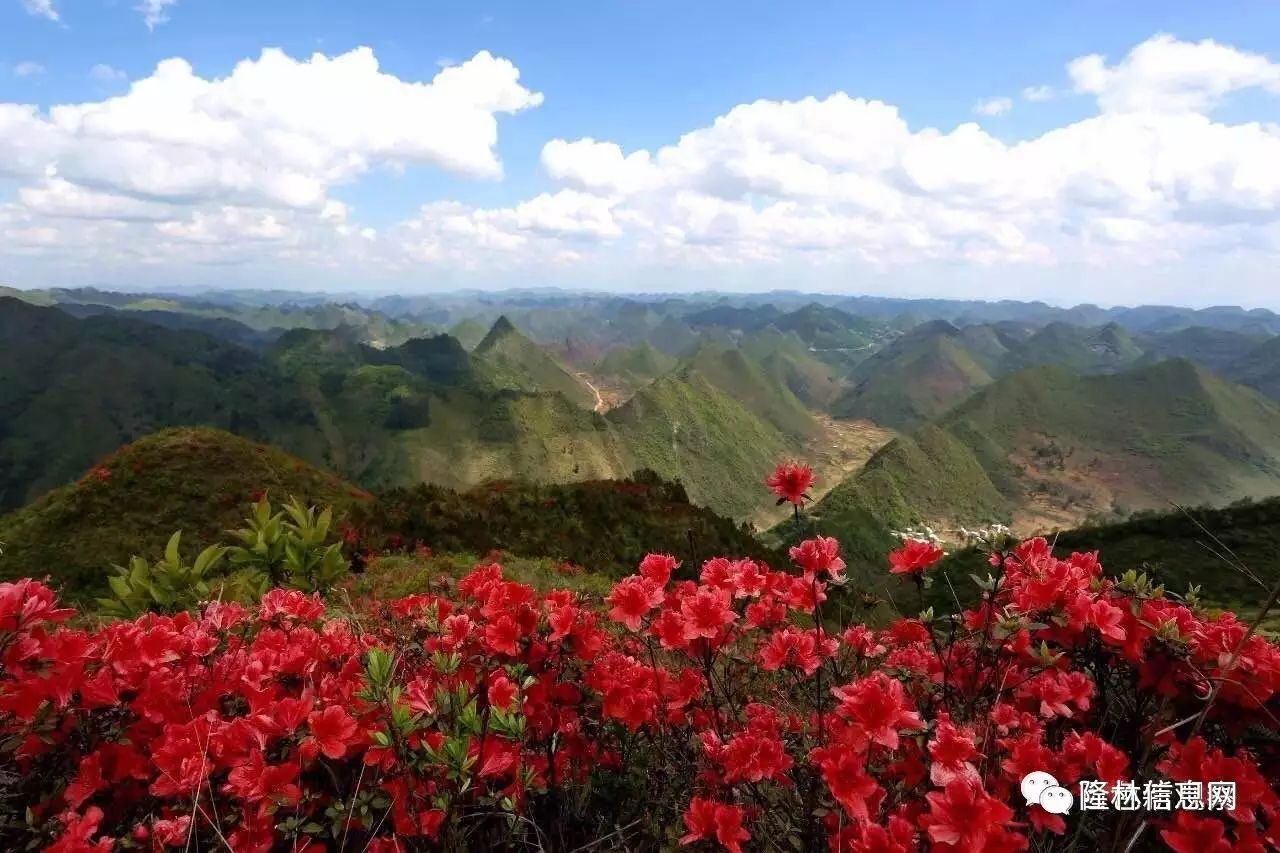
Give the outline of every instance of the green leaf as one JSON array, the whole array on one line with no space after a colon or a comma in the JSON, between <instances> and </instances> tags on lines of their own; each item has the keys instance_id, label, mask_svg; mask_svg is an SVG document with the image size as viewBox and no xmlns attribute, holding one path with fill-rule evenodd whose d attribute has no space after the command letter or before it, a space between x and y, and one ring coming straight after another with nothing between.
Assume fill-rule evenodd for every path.
<instances>
[{"instance_id":1,"label":"green leaf","mask_svg":"<svg viewBox=\"0 0 1280 853\"><path fill-rule=\"evenodd\" d=\"M180 559L179 554L179 548L182 532L180 529L174 533L168 541L165 551L165 561L175 565L179 563Z\"/></svg>"}]
</instances>

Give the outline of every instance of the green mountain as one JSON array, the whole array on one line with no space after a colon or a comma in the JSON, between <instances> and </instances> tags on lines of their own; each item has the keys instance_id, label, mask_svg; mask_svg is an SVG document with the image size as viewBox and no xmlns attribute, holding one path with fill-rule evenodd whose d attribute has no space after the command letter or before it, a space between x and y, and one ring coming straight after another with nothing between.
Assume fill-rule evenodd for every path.
<instances>
[{"instance_id":1,"label":"green mountain","mask_svg":"<svg viewBox=\"0 0 1280 853\"><path fill-rule=\"evenodd\" d=\"M1151 356L1127 331L1115 324L1090 328L1055 322L1038 329L1014 322L956 326L942 319L917 325L855 367L851 373L852 386L831 405L836 417L868 419L898 429L910 429L938 416L996 378L1033 366L1054 365L1078 374L1112 373L1159 360L1160 356Z\"/></svg>"},{"instance_id":2,"label":"green mountain","mask_svg":"<svg viewBox=\"0 0 1280 853\"><path fill-rule=\"evenodd\" d=\"M470 317L459 322L450 328L448 334L458 340L466 350L470 351L475 349L484 339L488 332L488 327Z\"/></svg>"},{"instance_id":3,"label":"green mountain","mask_svg":"<svg viewBox=\"0 0 1280 853\"><path fill-rule=\"evenodd\" d=\"M994 379L971 350L962 332L943 320L917 327L884 348L858 366L853 375L854 384L832 403L832 414L842 418L861 418L901 430L913 428L941 414ZM973 349L981 351L979 344L988 343L993 351L1000 343L992 336L989 341L977 340ZM989 327L969 327L989 332Z\"/></svg>"},{"instance_id":4,"label":"green mountain","mask_svg":"<svg viewBox=\"0 0 1280 853\"><path fill-rule=\"evenodd\" d=\"M773 375L741 347L709 343L703 345L676 368L675 375L685 381L700 378L785 434L798 439L810 438L817 433L817 425L810 411L787 385L782 377Z\"/></svg>"},{"instance_id":5,"label":"green mountain","mask_svg":"<svg viewBox=\"0 0 1280 853\"><path fill-rule=\"evenodd\" d=\"M219 427L253 438L273 440L315 459L321 448L308 402L285 383L274 365L256 353L198 332L163 328L117 314L76 319L56 309L35 306L10 298L0 298L0 447L0 509L13 508L75 478L97 459L126 443L170 425L205 425Z\"/></svg>"},{"instance_id":6,"label":"green mountain","mask_svg":"<svg viewBox=\"0 0 1280 853\"><path fill-rule=\"evenodd\" d=\"M1124 328L1114 323L1099 327L1082 327L1060 322L1055 322L1043 327L1028 339L1018 350L1011 352L1004 369L1008 372L1036 365L1056 365L1078 373L1112 373L1132 367L1143 357L1144 350Z\"/></svg>"},{"instance_id":7,"label":"green mountain","mask_svg":"<svg viewBox=\"0 0 1280 853\"><path fill-rule=\"evenodd\" d=\"M410 342L400 347L375 351L335 332L294 331L283 337L273 352L285 373L305 391L327 440L323 462L371 488L426 482L462 489L490 480L519 479L543 484L624 477L642 467L684 482L692 499L737 518L745 517L766 499L758 480L780 457L798 452L799 438L783 432L755 408L753 400L781 417L790 416L797 429L808 428L809 416L797 399L742 353L708 352L640 389L628 403L603 415L577 405L562 393L494 388L491 354L535 346L499 322L495 339L469 356L448 336ZM529 375L564 377L559 365L527 355L524 384L534 384Z\"/></svg>"},{"instance_id":8,"label":"green mountain","mask_svg":"<svg viewBox=\"0 0 1280 853\"><path fill-rule=\"evenodd\" d=\"M1280 492L1280 405L1182 360L1172 360L1115 375L1080 376L1058 367L1030 368L999 380L936 420L886 446L857 474L838 486L813 508L826 528L856 540L883 535L883 528L922 522L947 526L1005 521L1027 530L1062 525L1094 515L1126 515L1133 510L1165 507L1170 502L1217 505Z\"/></svg>"},{"instance_id":9,"label":"green mountain","mask_svg":"<svg viewBox=\"0 0 1280 853\"><path fill-rule=\"evenodd\" d=\"M53 490L36 501L0 519L0 542L4 542L0 565L0 578L51 575L74 595L99 590L111 564L125 564L133 554L157 556L174 530L183 530L183 546L193 552L222 539L225 531L238 525L257 493L266 492L279 501L294 496L311 503L334 506L340 515L370 498L363 491L278 449L210 428L175 428L149 435L106 456L77 482Z\"/></svg>"},{"instance_id":10,"label":"green mountain","mask_svg":"<svg viewBox=\"0 0 1280 853\"><path fill-rule=\"evenodd\" d=\"M493 363L468 353L449 335L414 340L382 351L361 345L338 332L299 331L284 336L272 352L285 375L309 400L325 440L324 463L369 487L386 487L426 481L462 488L488 479L518 477L543 482L624 475L632 470L617 440L600 416L577 405L560 393L495 388ZM535 369L560 381L567 375L552 361L531 361ZM507 352L505 343L496 342L491 352Z\"/></svg>"},{"instance_id":11,"label":"green mountain","mask_svg":"<svg viewBox=\"0 0 1280 853\"><path fill-rule=\"evenodd\" d=\"M833 350L853 350L866 349L882 338L885 330L881 323L850 314L837 308L811 303L799 309L773 319L771 325L783 332L794 332L811 347L818 351Z\"/></svg>"},{"instance_id":12,"label":"green mountain","mask_svg":"<svg viewBox=\"0 0 1280 853\"><path fill-rule=\"evenodd\" d=\"M1274 399L1280 399L1280 336L1267 339L1234 361L1224 369L1225 374L1234 380L1253 388Z\"/></svg>"},{"instance_id":13,"label":"green mountain","mask_svg":"<svg viewBox=\"0 0 1280 853\"><path fill-rule=\"evenodd\" d=\"M1209 369L1225 377L1240 380L1234 369L1238 365L1243 365L1251 354L1269 339L1265 336L1203 327L1190 327L1169 333L1145 336L1142 340L1147 349L1147 358L1153 360L1161 358L1184 358ZM1280 356L1280 349L1273 351L1269 364L1277 364L1275 358ZM1268 360L1265 356L1260 361L1267 364Z\"/></svg>"},{"instance_id":14,"label":"green mountain","mask_svg":"<svg viewBox=\"0 0 1280 853\"><path fill-rule=\"evenodd\" d=\"M633 346L611 349L595 365L595 372L601 376L618 381L632 387L637 387L653 380L675 367L677 361L648 343L644 342Z\"/></svg>"},{"instance_id":15,"label":"green mountain","mask_svg":"<svg viewBox=\"0 0 1280 853\"><path fill-rule=\"evenodd\" d=\"M738 345L744 352L758 363L766 375L779 387L784 387L809 409L826 411L845 387L840 368L820 359L796 332L783 332L773 326L742 336Z\"/></svg>"},{"instance_id":16,"label":"green mountain","mask_svg":"<svg viewBox=\"0 0 1280 853\"><path fill-rule=\"evenodd\" d=\"M768 472L779 460L796 453L799 445L750 408L712 383L701 372L677 370L640 389L627 403L609 412L606 417L620 437L636 467L650 468L663 476L683 483L691 499L735 518L744 518L762 506L762 472Z\"/></svg>"},{"instance_id":17,"label":"green mountain","mask_svg":"<svg viewBox=\"0 0 1280 853\"><path fill-rule=\"evenodd\" d=\"M565 369L544 349L522 334L504 316L498 318L485 337L472 351L480 370L489 382L498 389L532 392L559 393L575 404L589 408L595 406L595 395L584 384Z\"/></svg>"}]
</instances>

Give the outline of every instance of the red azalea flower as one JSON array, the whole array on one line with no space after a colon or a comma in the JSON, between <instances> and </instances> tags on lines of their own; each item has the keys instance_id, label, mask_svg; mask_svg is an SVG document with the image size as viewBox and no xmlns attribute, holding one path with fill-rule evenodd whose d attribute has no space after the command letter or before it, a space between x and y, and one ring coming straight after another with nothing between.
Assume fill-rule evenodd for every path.
<instances>
[{"instance_id":1,"label":"red azalea flower","mask_svg":"<svg viewBox=\"0 0 1280 853\"><path fill-rule=\"evenodd\" d=\"M503 615L485 627L485 641L493 652L515 656L519 654L519 641L521 637L520 628L510 616Z\"/></svg>"},{"instance_id":2,"label":"red azalea flower","mask_svg":"<svg viewBox=\"0 0 1280 853\"><path fill-rule=\"evenodd\" d=\"M890 572L896 574L921 575L927 569L937 563L944 555L944 551L937 545L928 541L913 539L907 539L901 547L890 554L889 559L891 567Z\"/></svg>"},{"instance_id":3,"label":"red azalea flower","mask_svg":"<svg viewBox=\"0 0 1280 853\"><path fill-rule=\"evenodd\" d=\"M509 709L515 700L517 693L517 686L505 675L499 675L490 682L487 694L490 705L505 711Z\"/></svg>"},{"instance_id":4,"label":"red azalea flower","mask_svg":"<svg viewBox=\"0 0 1280 853\"><path fill-rule=\"evenodd\" d=\"M332 759L340 759L345 755L348 749L357 739L358 726L353 718L340 706L332 705L322 711L309 714L308 721L312 737L322 753Z\"/></svg>"},{"instance_id":5,"label":"red azalea flower","mask_svg":"<svg viewBox=\"0 0 1280 853\"><path fill-rule=\"evenodd\" d=\"M672 572L681 565L680 561L668 554L649 553L642 560L639 567L640 576L650 581L659 588L666 586L670 579Z\"/></svg>"},{"instance_id":6,"label":"red azalea flower","mask_svg":"<svg viewBox=\"0 0 1280 853\"><path fill-rule=\"evenodd\" d=\"M82 816L70 810L60 816L64 829L63 834L52 844L44 849L49 853L109 853L115 846L113 838L102 838L95 842L91 842L92 836L98 834L100 825L104 817L103 811L95 806L91 808Z\"/></svg>"},{"instance_id":7,"label":"red azalea flower","mask_svg":"<svg viewBox=\"0 0 1280 853\"><path fill-rule=\"evenodd\" d=\"M741 842L749 840L752 835L742 827L744 812L740 806L722 803L694 795L684 816L684 820L689 832L680 839L681 845L689 845L706 838L715 837L717 841L732 853L741 853Z\"/></svg>"},{"instance_id":8,"label":"red azalea flower","mask_svg":"<svg viewBox=\"0 0 1280 853\"><path fill-rule=\"evenodd\" d=\"M794 666L811 676L821 665L821 659L818 653L818 640L815 630L803 632L793 626L789 626L781 630L774 632L759 654L762 668L768 671L774 671L786 666ZM830 645L830 650L824 648L824 652L835 653L836 641L831 637L824 637L824 645Z\"/></svg>"},{"instance_id":9,"label":"red azalea flower","mask_svg":"<svg viewBox=\"0 0 1280 853\"><path fill-rule=\"evenodd\" d=\"M715 832L715 824L716 810L718 805L715 801L694 795L683 817L686 826L689 832L680 839L680 845L688 845L710 836Z\"/></svg>"},{"instance_id":10,"label":"red azalea flower","mask_svg":"<svg viewBox=\"0 0 1280 853\"><path fill-rule=\"evenodd\" d=\"M730 597L728 592L702 587L693 595L681 602L681 615L684 620L684 629L685 637L690 640L698 638L714 639L724 627L736 621L737 616L730 607Z\"/></svg>"},{"instance_id":11,"label":"red azalea flower","mask_svg":"<svg viewBox=\"0 0 1280 853\"><path fill-rule=\"evenodd\" d=\"M899 730L913 730L923 728L924 724L913 708L901 682L882 673L876 673L842 687L833 688L831 692L840 702L838 713L855 723L859 731L869 740L893 750L899 746Z\"/></svg>"},{"instance_id":12,"label":"red azalea flower","mask_svg":"<svg viewBox=\"0 0 1280 853\"><path fill-rule=\"evenodd\" d=\"M1161 837L1174 853L1230 853L1232 846L1225 838L1225 827L1222 821L1212 818L1202 818L1186 811L1178 811L1172 827L1160 831Z\"/></svg>"},{"instance_id":13,"label":"red azalea flower","mask_svg":"<svg viewBox=\"0 0 1280 853\"><path fill-rule=\"evenodd\" d=\"M744 811L740 806L732 805L718 805L715 814L715 833L717 841L732 853L741 853L741 842L748 841L752 836L743 826Z\"/></svg>"},{"instance_id":14,"label":"red azalea flower","mask_svg":"<svg viewBox=\"0 0 1280 853\"><path fill-rule=\"evenodd\" d=\"M811 758L821 770L823 779L836 801L840 803L850 817L860 821L868 821L871 810L876 808L885 791L868 772L866 755L841 746L817 748L811 754Z\"/></svg>"},{"instance_id":15,"label":"red azalea flower","mask_svg":"<svg viewBox=\"0 0 1280 853\"><path fill-rule=\"evenodd\" d=\"M931 792L926 797L930 806L930 811L919 819L934 843L951 845L966 853L978 853L989 848L988 842L1004 834L1004 826L1014 815L1009 806L991 797L977 785L958 780L949 783L942 792Z\"/></svg>"},{"instance_id":16,"label":"red azalea flower","mask_svg":"<svg viewBox=\"0 0 1280 853\"><path fill-rule=\"evenodd\" d=\"M773 473L767 478L766 483L781 502L789 502L799 507L808 498L807 492L815 481L812 467L795 462L789 461L778 465Z\"/></svg>"},{"instance_id":17,"label":"red azalea flower","mask_svg":"<svg viewBox=\"0 0 1280 853\"><path fill-rule=\"evenodd\" d=\"M1124 611L1101 598L1093 603L1089 610L1088 621L1091 626L1097 628L1103 637L1123 643L1125 639L1125 631L1122 625L1124 618Z\"/></svg>"},{"instance_id":18,"label":"red azalea flower","mask_svg":"<svg viewBox=\"0 0 1280 853\"><path fill-rule=\"evenodd\" d=\"M661 588L650 579L634 575L625 578L614 586L606 600L612 607L609 613L610 618L625 625L628 629L635 631L640 629L642 621L649 611L662 604L664 597Z\"/></svg>"},{"instance_id":19,"label":"red azalea flower","mask_svg":"<svg viewBox=\"0 0 1280 853\"><path fill-rule=\"evenodd\" d=\"M812 575L822 572L827 573L833 583L840 584L845 580L842 574L846 566L845 561L839 557L839 543L835 538L818 536L804 541L790 549L790 558L801 567L806 575Z\"/></svg>"}]
</instances>

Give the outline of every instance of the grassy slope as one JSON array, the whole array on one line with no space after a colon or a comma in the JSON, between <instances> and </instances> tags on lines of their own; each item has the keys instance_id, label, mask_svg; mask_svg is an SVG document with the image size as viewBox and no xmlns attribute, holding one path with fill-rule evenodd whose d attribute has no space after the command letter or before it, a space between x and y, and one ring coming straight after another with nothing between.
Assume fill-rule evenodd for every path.
<instances>
[{"instance_id":1,"label":"grassy slope","mask_svg":"<svg viewBox=\"0 0 1280 853\"><path fill-rule=\"evenodd\" d=\"M811 438L817 431L817 424L805 405L780 378L772 375L754 358L741 348L705 343L674 372L683 381L703 380L782 432L797 439Z\"/></svg>"},{"instance_id":2,"label":"grassy slope","mask_svg":"<svg viewBox=\"0 0 1280 853\"><path fill-rule=\"evenodd\" d=\"M740 342L742 350L758 362L763 371L779 387L784 387L808 408L825 411L844 388L839 369L816 358L802 338L796 332L782 332L772 326L744 336Z\"/></svg>"},{"instance_id":3,"label":"grassy slope","mask_svg":"<svg viewBox=\"0 0 1280 853\"><path fill-rule=\"evenodd\" d=\"M291 495L316 504L333 505L343 512L368 497L355 487L280 450L209 428L176 428L153 434L120 449L99 463L110 474L105 480L91 473L78 482L60 488L0 520L0 542L4 543L0 577L54 575L74 594L98 587L108 567L137 554L158 557L172 531L182 529L185 553L191 554L220 538L224 530L237 526L257 492L264 490L282 501Z\"/></svg>"},{"instance_id":4,"label":"grassy slope","mask_svg":"<svg viewBox=\"0 0 1280 853\"><path fill-rule=\"evenodd\" d=\"M622 438L636 464L685 483L691 499L736 518L744 518L760 505L762 494L761 480L778 460L797 451L798 444L698 374L685 378L673 374L662 378L640 390L632 399L606 416Z\"/></svg>"},{"instance_id":5,"label":"grassy slope","mask_svg":"<svg viewBox=\"0 0 1280 853\"><path fill-rule=\"evenodd\" d=\"M955 329L947 324L931 324L924 329L910 333L864 362L855 373L856 385L843 394L832 406L836 417L863 418L900 430L911 429L940 414L992 381L992 376L968 350Z\"/></svg>"},{"instance_id":6,"label":"grassy slope","mask_svg":"<svg viewBox=\"0 0 1280 853\"><path fill-rule=\"evenodd\" d=\"M457 323L449 329L448 334L457 339L465 349L469 351L474 350L485 337L488 331L486 327L476 320L469 318Z\"/></svg>"},{"instance_id":7,"label":"grassy slope","mask_svg":"<svg viewBox=\"0 0 1280 853\"><path fill-rule=\"evenodd\" d=\"M492 385L500 389L531 392L558 393L577 405L589 408L594 406L595 396L586 386L563 367L545 350L519 332L505 317L500 317L473 352L478 368Z\"/></svg>"},{"instance_id":8,"label":"grassy slope","mask_svg":"<svg viewBox=\"0 0 1280 853\"><path fill-rule=\"evenodd\" d=\"M534 394L511 391L488 394L446 390L430 398L430 423L422 428L400 432L396 437L408 458L412 478L461 487L493 479L516 477L541 482L556 482L596 477L624 476L634 468L626 449L602 416L575 406L559 394ZM404 476L390 482L405 482Z\"/></svg>"}]
</instances>

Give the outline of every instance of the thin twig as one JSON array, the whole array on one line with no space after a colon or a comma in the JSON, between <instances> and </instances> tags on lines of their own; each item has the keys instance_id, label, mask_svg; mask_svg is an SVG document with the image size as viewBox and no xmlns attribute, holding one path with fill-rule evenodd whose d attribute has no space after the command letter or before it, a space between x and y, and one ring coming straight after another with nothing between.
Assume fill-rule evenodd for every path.
<instances>
[{"instance_id":1,"label":"thin twig","mask_svg":"<svg viewBox=\"0 0 1280 853\"><path fill-rule=\"evenodd\" d=\"M573 849L569 853L581 853L592 849L602 844L614 836L618 836L629 830L637 824L641 822L637 819L626 826L621 827L602 837L585 845Z\"/></svg>"}]
</instances>

